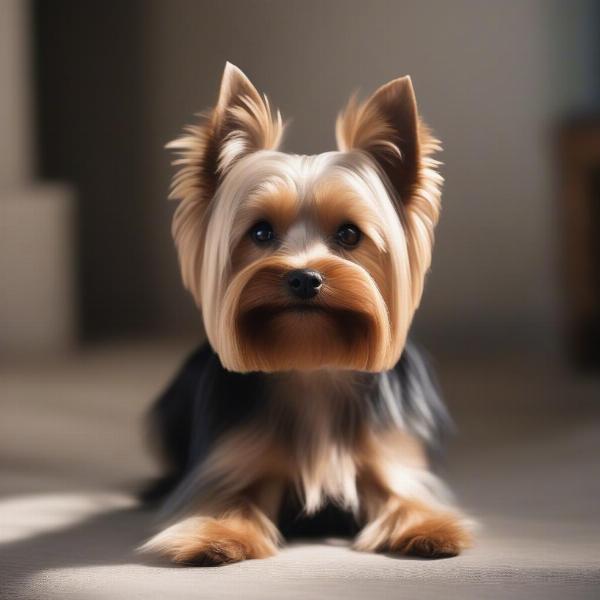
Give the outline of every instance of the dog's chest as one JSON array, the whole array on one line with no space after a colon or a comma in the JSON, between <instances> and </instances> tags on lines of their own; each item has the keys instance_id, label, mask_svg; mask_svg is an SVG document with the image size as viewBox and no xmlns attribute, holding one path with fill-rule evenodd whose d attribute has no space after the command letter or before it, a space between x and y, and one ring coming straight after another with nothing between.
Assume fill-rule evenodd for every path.
<instances>
[{"instance_id":1,"label":"dog's chest","mask_svg":"<svg viewBox=\"0 0 600 600\"><path fill-rule=\"evenodd\" d=\"M358 508L358 500L356 484L358 446L367 424L365 416L365 398L360 395L361 386L355 374L324 371L310 374L294 373L275 377L269 388L269 411L268 426L272 428L278 443L292 462L294 484L301 491L307 513L315 512L328 500L350 510Z\"/></svg>"}]
</instances>

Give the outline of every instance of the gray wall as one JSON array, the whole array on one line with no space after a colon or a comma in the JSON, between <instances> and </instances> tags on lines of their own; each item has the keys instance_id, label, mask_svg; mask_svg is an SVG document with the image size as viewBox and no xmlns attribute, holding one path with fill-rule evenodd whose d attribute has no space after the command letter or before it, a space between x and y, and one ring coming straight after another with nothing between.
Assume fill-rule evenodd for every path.
<instances>
[{"instance_id":1,"label":"gray wall","mask_svg":"<svg viewBox=\"0 0 600 600\"><path fill-rule=\"evenodd\" d=\"M588 79L591 66L577 62L594 30L588 27L592 2L555 3L542 0L483 2L479 0L376 2L355 1L321 2L302 0L243 2L155 1L149 2L146 26L147 162L146 192L154 257L156 286L163 325L187 331L197 325L191 301L181 293L168 227L172 208L164 200L170 172L163 146L195 112L213 102L225 59L238 64L292 121L285 147L292 152L311 153L333 148L333 120L351 91L360 88L365 94L391 78L408 73L412 75L421 109L444 143L444 210L431 274L417 326L433 343L553 343L557 301L554 203L549 130L554 116L564 108L591 95ZM563 87L565 69L570 73L567 90Z\"/></svg>"},{"instance_id":2,"label":"gray wall","mask_svg":"<svg viewBox=\"0 0 600 600\"><path fill-rule=\"evenodd\" d=\"M291 120L286 145L292 152L311 153L334 148L334 117L354 89L366 94L395 76L412 74L422 112L444 142L444 210L431 274L416 325L429 344L450 346L555 345L560 301L554 170L552 162L552 127L563 112L598 99L600 65L596 29L600 19L600 5L592 0L413 1L301 0L173 0L111 0L100 5L69 0L35 1L38 176L70 182L77 191L79 297L84 335L89 338L152 332L195 332L200 318L181 286L169 228L173 206L165 200L172 170L164 147L198 111L213 103L225 60L236 62Z\"/></svg>"}]
</instances>

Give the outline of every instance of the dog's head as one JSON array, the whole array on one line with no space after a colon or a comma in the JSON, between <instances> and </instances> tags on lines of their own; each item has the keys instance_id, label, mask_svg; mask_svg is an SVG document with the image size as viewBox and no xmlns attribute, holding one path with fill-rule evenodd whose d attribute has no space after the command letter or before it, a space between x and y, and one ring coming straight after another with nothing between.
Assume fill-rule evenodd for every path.
<instances>
[{"instance_id":1,"label":"dog's head","mask_svg":"<svg viewBox=\"0 0 600 600\"><path fill-rule=\"evenodd\" d=\"M425 274L430 265L434 228L439 216L441 178L431 155L440 148L418 116L412 84L408 77L396 79L378 89L364 104L352 100L337 120L338 151L311 156L288 155L277 150L283 131L282 118L237 67L226 64L217 105L169 147L179 152L171 197L180 201L172 224L184 282L201 310L208 338L226 368L239 372L329 368L378 371L393 367L402 352L412 318L421 298Z\"/></svg>"}]
</instances>

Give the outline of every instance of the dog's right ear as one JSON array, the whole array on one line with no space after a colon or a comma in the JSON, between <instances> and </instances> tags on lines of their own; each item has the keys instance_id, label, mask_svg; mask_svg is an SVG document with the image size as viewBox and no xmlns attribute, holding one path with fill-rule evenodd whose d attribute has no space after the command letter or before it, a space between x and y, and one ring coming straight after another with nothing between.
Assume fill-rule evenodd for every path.
<instances>
[{"instance_id":1,"label":"dog's right ear","mask_svg":"<svg viewBox=\"0 0 600 600\"><path fill-rule=\"evenodd\" d=\"M272 113L267 97L260 95L246 76L234 65L227 63L224 70L217 104L213 109L201 115L200 122L185 128L185 135L166 146L176 151L177 157L173 164L179 168L172 181L170 198L180 202L173 218L172 233L177 247L183 281L186 288L190 290L196 301L200 305L199 283L202 260L204 231L206 224L206 210L222 179L238 160L250 153L266 149L276 149L283 133L283 123L279 112Z\"/></svg>"},{"instance_id":2,"label":"dog's right ear","mask_svg":"<svg viewBox=\"0 0 600 600\"><path fill-rule=\"evenodd\" d=\"M178 157L173 164L181 166L173 180L170 198L180 200L201 195L206 202L213 196L220 180L238 159L252 152L265 149L277 149L283 132L283 123L279 111L272 112L267 97L260 95L254 86L239 68L227 61L223 74L217 104L213 109L201 115L200 123L184 128L185 135L167 145L167 148L177 151Z\"/></svg>"}]
</instances>

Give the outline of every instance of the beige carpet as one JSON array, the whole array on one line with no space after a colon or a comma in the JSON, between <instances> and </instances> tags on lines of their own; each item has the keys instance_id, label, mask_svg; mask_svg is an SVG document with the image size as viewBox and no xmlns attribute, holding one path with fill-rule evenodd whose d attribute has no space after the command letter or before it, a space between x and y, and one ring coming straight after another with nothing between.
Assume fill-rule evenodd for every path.
<instances>
[{"instance_id":1,"label":"beige carpet","mask_svg":"<svg viewBox=\"0 0 600 600\"><path fill-rule=\"evenodd\" d=\"M272 559L216 568L177 568L144 562L132 551L153 529L153 515L137 508L130 492L137 484L154 473L154 464L142 443L141 418L148 403L173 372L187 349L182 344L158 343L101 346L67 358L1 366L0 375L0 598L15 600L77 599L285 599L474 598L600 598L600 381L575 379L551 359L516 360L504 357L474 361L440 358L442 382L461 433L450 446L445 471L463 505L482 522L475 547L458 558L430 561L354 553L343 540L323 540L318 543L294 543Z\"/></svg>"}]
</instances>

